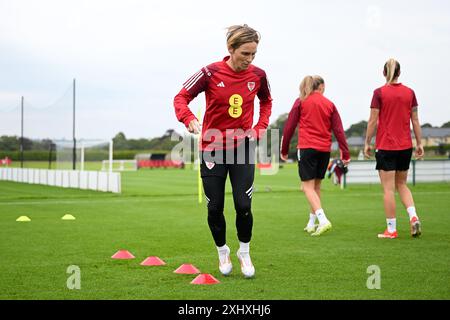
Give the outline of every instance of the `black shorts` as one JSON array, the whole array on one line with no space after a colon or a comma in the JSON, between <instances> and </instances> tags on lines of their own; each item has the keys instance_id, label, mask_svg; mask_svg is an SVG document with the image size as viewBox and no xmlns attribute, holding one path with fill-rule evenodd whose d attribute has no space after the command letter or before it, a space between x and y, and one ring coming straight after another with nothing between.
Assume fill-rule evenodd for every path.
<instances>
[{"instance_id":1,"label":"black shorts","mask_svg":"<svg viewBox=\"0 0 450 320\"><path fill-rule=\"evenodd\" d=\"M376 160L376 170L391 171L405 171L409 169L409 167L412 155L412 148L408 149L402 150L376 150L375 156Z\"/></svg>"},{"instance_id":2,"label":"black shorts","mask_svg":"<svg viewBox=\"0 0 450 320\"><path fill-rule=\"evenodd\" d=\"M216 176L226 178L230 168L238 175L247 171L254 172L255 166L255 153L256 141L250 141L246 138L244 143L241 144L238 148L230 150L222 150L209 152L205 151L201 151L201 163L200 167L201 173L201 177Z\"/></svg>"},{"instance_id":3,"label":"black shorts","mask_svg":"<svg viewBox=\"0 0 450 320\"><path fill-rule=\"evenodd\" d=\"M324 179L325 174L329 163L330 156L330 152L324 152L318 151L314 149L309 148L307 149L298 149L298 166L299 174L301 181L306 181L314 179Z\"/></svg>"}]
</instances>

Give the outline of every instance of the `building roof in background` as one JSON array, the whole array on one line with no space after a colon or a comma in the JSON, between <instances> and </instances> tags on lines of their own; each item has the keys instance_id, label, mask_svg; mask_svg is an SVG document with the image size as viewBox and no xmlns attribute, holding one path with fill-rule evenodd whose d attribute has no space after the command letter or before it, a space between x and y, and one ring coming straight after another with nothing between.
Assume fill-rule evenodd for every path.
<instances>
[{"instance_id":1,"label":"building roof in background","mask_svg":"<svg viewBox=\"0 0 450 320\"><path fill-rule=\"evenodd\" d=\"M450 137L450 128L429 128L425 127L427 128L422 128L422 138L443 138ZM359 136L353 136L347 138L347 142L350 148L361 147L363 147L365 143L365 137ZM332 144L332 150L336 150L338 149L338 145L336 141L335 140ZM412 136L414 135L413 131L412 133L411 131Z\"/></svg>"},{"instance_id":2,"label":"building roof in background","mask_svg":"<svg viewBox=\"0 0 450 320\"><path fill-rule=\"evenodd\" d=\"M446 137L450 136L450 128L422 128L422 137L425 138L439 138Z\"/></svg>"},{"instance_id":3,"label":"building roof in background","mask_svg":"<svg viewBox=\"0 0 450 320\"><path fill-rule=\"evenodd\" d=\"M365 141L364 137L360 136L353 136L348 138L347 137L347 142L349 146L363 146L365 145Z\"/></svg>"}]
</instances>

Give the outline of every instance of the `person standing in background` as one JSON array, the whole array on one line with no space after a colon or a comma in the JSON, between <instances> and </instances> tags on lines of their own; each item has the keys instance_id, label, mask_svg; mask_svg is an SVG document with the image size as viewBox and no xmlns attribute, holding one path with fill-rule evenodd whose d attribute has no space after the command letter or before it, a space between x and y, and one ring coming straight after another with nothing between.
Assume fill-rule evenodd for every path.
<instances>
[{"instance_id":1,"label":"person standing in background","mask_svg":"<svg viewBox=\"0 0 450 320\"><path fill-rule=\"evenodd\" d=\"M415 154L417 159L423 158L424 150L421 141L421 129L419 121L417 108L418 104L413 90L397 81L400 74L400 62L390 58L384 65L383 74L386 79L386 84L375 90L372 99L370 116L367 129L364 152L368 159L371 155L371 142L376 128L377 129L375 145L376 170L378 170L384 193L384 205L387 225L387 229L382 234L378 234L378 238L388 238L393 239L398 237L396 226L396 215L395 192L397 190L410 219L410 232L413 237L419 237L421 233L421 224L417 215L412 194L407 185L407 177L413 149L410 128L411 122L416 140L416 149Z\"/></svg>"},{"instance_id":2,"label":"person standing in background","mask_svg":"<svg viewBox=\"0 0 450 320\"><path fill-rule=\"evenodd\" d=\"M313 236L319 236L333 227L322 207L320 189L329 163L333 132L338 142L342 155L342 161L345 166L350 162L350 156L340 116L337 109L333 103L323 96L325 85L323 78L319 76L305 76L300 85L300 97L296 99L287 119L283 132L281 147L281 159L286 161L289 148L289 144L296 127L298 126L298 144L297 148L299 175L302 182L301 189L305 194L310 206L310 218L307 225L304 229ZM315 222L317 217L319 224L317 228Z\"/></svg>"}]
</instances>

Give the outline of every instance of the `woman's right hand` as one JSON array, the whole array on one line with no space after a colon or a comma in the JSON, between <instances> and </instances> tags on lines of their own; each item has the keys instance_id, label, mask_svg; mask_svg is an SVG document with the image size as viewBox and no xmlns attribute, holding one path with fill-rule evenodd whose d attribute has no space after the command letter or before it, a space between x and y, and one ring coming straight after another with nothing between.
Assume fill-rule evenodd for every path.
<instances>
[{"instance_id":1,"label":"woman's right hand","mask_svg":"<svg viewBox=\"0 0 450 320\"><path fill-rule=\"evenodd\" d=\"M280 157L283 161L287 161L288 159L288 154L281 154L280 152Z\"/></svg>"},{"instance_id":2,"label":"woman's right hand","mask_svg":"<svg viewBox=\"0 0 450 320\"><path fill-rule=\"evenodd\" d=\"M371 156L371 149L370 144L367 144L366 142L364 149L364 157L365 155L366 159L369 159Z\"/></svg>"},{"instance_id":3,"label":"woman's right hand","mask_svg":"<svg viewBox=\"0 0 450 320\"><path fill-rule=\"evenodd\" d=\"M415 154L416 158L416 159L420 160L423 159L424 155L424 149L422 145L420 144L416 146Z\"/></svg>"},{"instance_id":4,"label":"woman's right hand","mask_svg":"<svg viewBox=\"0 0 450 320\"><path fill-rule=\"evenodd\" d=\"M194 119L190 121L189 125L188 130L190 133L199 134L201 131L201 125L198 121L197 119Z\"/></svg>"}]
</instances>

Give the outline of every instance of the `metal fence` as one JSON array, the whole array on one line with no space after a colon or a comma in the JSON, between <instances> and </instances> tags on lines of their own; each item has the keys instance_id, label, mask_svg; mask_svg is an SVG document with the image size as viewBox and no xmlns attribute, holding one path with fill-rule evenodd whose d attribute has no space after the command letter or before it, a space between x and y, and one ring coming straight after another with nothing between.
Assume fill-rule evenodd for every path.
<instances>
[{"instance_id":1,"label":"metal fence","mask_svg":"<svg viewBox=\"0 0 450 320\"><path fill-rule=\"evenodd\" d=\"M408 182L414 185L418 182L446 182L450 181L450 159L440 159L438 160L423 160L419 161L415 160L411 160L410 168L408 172ZM379 171L375 170L376 162L372 160L365 160L361 161L352 161L349 165L349 171L345 176L345 180L344 184L351 183L380 183L378 172Z\"/></svg>"}]
</instances>

